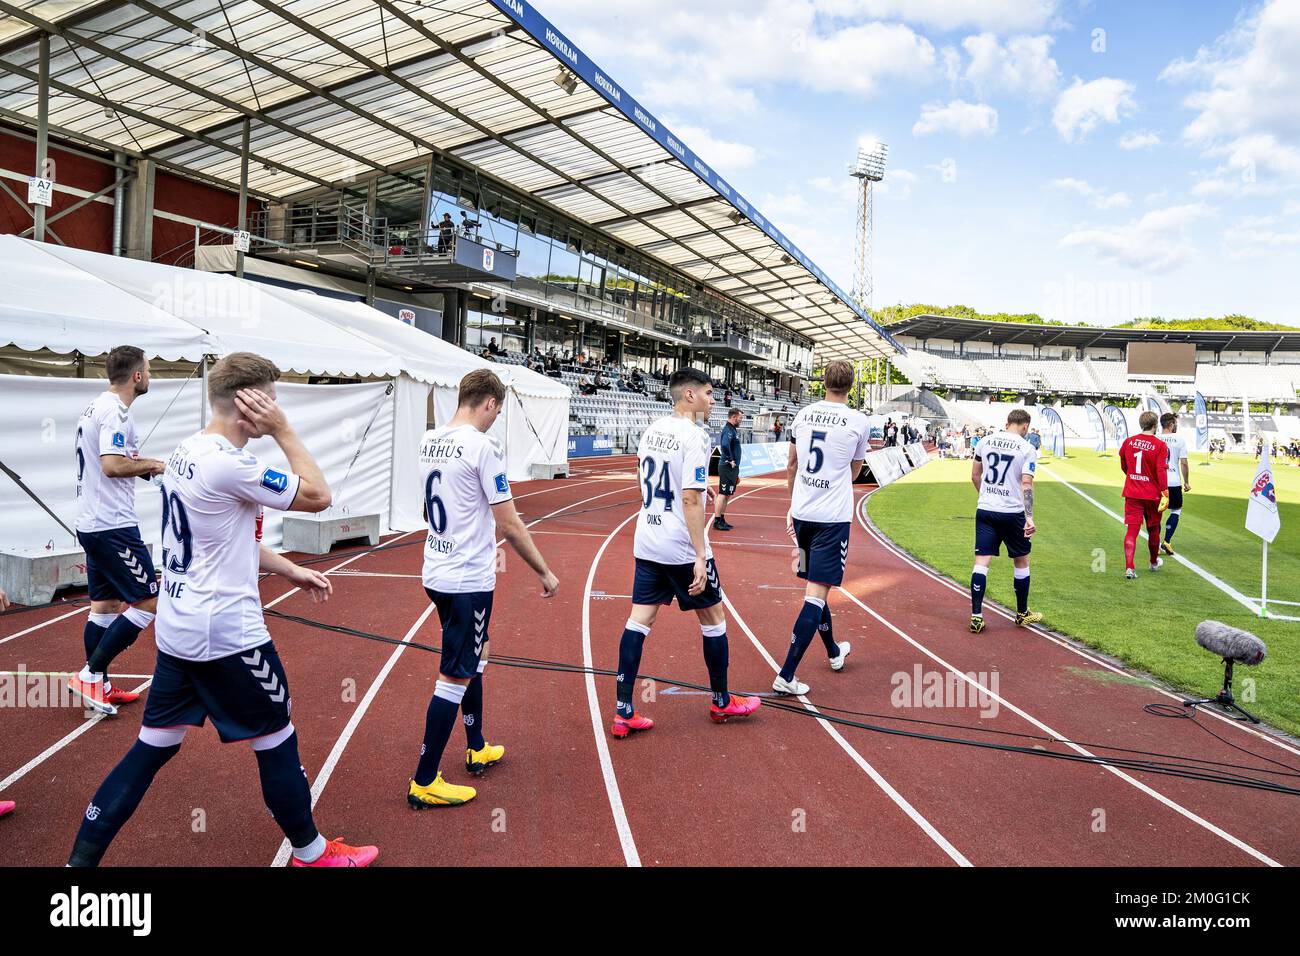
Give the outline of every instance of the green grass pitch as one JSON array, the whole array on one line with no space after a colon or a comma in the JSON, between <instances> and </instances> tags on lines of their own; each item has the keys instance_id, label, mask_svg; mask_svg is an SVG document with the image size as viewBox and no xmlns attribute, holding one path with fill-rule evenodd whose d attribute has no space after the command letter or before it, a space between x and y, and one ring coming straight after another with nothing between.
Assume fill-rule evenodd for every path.
<instances>
[{"instance_id":1,"label":"green grass pitch","mask_svg":"<svg viewBox=\"0 0 1300 956\"><path fill-rule=\"evenodd\" d=\"M1124 580L1123 526L1067 486L1067 482L1116 513L1123 514L1122 479L1116 455L1070 448L1066 459L1042 458L1037 471L1035 516L1038 529L1033 539L1031 607L1044 613L1044 624L1167 681L1181 691L1212 696L1222 681L1222 662L1198 646L1193 635L1198 622L1212 618L1255 633L1268 644L1268 659L1258 668L1237 667L1235 687L1239 701L1259 717L1292 734L1300 734L1300 622L1261 619L1224 592L1167 556L1160 572L1148 572L1145 539L1138 541L1138 581ZM874 494L867 505L870 517L885 535L918 559L968 588L973 557L976 492L970 483L970 460L936 460ZM1251 599L1260 597L1262 541L1244 529L1246 501L1256 467L1255 459L1241 455L1208 464L1204 455L1190 456L1190 486L1173 544L1176 551ZM1274 458L1274 478L1283 526L1269 550L1269 594L1272 599L1300 601L1300 469ZM1004 554L990 568L987 598L1014 608L1011 561ZM1269 604L1271 612L1300 615L1300 608ZM952 628L965 632L968 617L955 614Z\"/></svg>"}]
</instances>

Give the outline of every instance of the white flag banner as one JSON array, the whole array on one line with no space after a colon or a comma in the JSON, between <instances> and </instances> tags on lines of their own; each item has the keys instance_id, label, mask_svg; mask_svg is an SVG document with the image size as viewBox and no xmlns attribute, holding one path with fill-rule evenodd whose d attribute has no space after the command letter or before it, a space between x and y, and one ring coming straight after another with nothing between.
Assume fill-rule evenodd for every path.
<instances>
[{"instance_id":1,"label":"white flag banner","mask_svg":"<svg viewBox=\"0 0 1300 956\"><path fill-rule=\"evenodd\" d=\"M1269 444L1267 440L1263 445L1259 463L1249 496L1245 528L1271 544L1280 529L1280 518L1269 457Z\"/></svg>"}]
</instances>

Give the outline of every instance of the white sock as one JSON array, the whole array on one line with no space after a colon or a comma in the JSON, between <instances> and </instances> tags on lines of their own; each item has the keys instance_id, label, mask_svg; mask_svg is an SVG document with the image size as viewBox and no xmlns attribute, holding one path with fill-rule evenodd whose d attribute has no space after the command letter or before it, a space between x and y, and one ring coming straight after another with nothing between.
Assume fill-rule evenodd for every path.
<instances>
[{"instance_id":1,"label":"white sock","mask_svg":"<svg viewBox=\"0 0 1300 956\"><path fill-rule=\"evenodd\" d=\"M103 680L104 675L100 674L96 674L89 671L88 666L84 666L77 676L80 681L91 683L96 683Z\"/></svg>"},{"instance_id":2,"label":"white sock","mask_svg":"<svg viewBox=\"0 0 1300 956\"><path fill-rule=\"evenodd\" d=\"M324 854L326 847L326 839L318 833L318 835L315 840L306 846L301 848L293 848L292 852L294 856L305 863L310 863L314 862Z\"/></svg>"}]
</instances>

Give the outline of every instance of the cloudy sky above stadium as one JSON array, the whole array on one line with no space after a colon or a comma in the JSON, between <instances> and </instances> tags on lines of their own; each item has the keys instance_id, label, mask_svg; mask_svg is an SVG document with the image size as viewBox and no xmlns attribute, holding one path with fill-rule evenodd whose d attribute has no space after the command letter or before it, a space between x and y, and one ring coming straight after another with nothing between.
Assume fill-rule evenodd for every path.
<instances>
[{"instance_id":1,"label":"cloudy sky above stadium","mask_svg":"<svg viewBox=\"0 0 1300 956\"><path fill-rule=\"evenodd\" d=\"M855 192L847 170L861 141L889 143L890 165L876 203L875 306L919 301L1107 324L1149 314L1173 318L1239 313L1300 326L1300 108L1300 0L1269 0L1265 3L1081 0L631 0L543 0L538 8L720 171L845 288L851 287Z\"/></svg>"}]
</instances>

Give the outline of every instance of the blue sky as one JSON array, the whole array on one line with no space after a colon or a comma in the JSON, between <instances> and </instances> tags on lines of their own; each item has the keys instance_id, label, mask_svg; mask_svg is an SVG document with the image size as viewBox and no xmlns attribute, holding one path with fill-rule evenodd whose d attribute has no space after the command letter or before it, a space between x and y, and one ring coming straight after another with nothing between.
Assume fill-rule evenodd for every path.
<instances>
[{"instance_id":1,"label":"blue sky","mask_svg":"<svg viewBox=\"0 0 1300 956\"><path fill-rule=\"evenodd\" d=\"M1236 312L1300 326L1300 0L1243 4L1187 0L650 0L541 0L539 9L752 201L845 289L851 288L855 185L846 172L859 143L879 139L890 146L889 167L875 206L875 305L920 301L1110 325L1139 314L1179 318Z\"/></svg>"}]
</instances>

